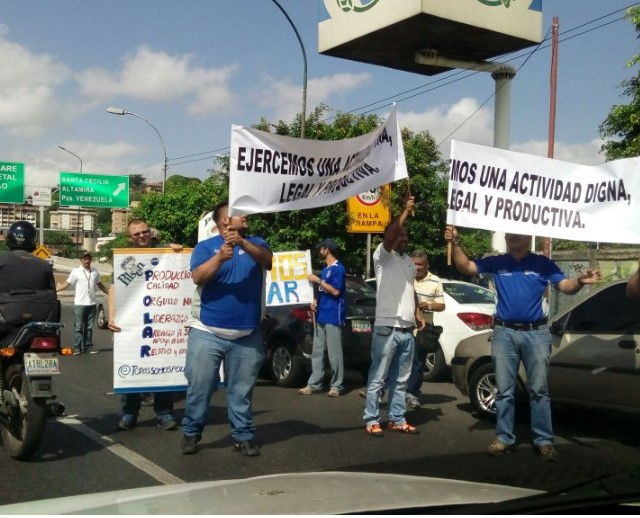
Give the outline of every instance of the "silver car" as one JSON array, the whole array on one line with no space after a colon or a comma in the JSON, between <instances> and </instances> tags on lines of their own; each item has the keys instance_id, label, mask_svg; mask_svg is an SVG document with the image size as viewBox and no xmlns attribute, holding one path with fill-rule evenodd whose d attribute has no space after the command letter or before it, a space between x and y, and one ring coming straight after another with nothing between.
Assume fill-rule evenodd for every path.
<instances>
[{"instance_id":1,"label":"silver car","mask_svg":"<svg viewBox=\"0 0 640 518\"><path fill-rule=\"evenodd\" d=\"M640 412L640 307L640 301L629 300L626 296L626 280L613 282L595 290L585 297L564 309L550 320L552 347L549 386L552 400L635 412ZM474 410L484 417L494 417L496 388L494 370L492 365L490 339L493 332L487 331L461 341L457 347L451 366L452 376L457 387L464 395L468 395ZM522 365L519 374L519 399L526 401L526 377Z\"/></svg>"}]
</instances>

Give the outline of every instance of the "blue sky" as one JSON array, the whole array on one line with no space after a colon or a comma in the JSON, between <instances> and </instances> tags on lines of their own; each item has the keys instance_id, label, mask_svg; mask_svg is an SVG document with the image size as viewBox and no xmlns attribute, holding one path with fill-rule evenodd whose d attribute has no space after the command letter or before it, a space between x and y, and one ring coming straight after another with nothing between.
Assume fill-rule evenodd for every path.
<instances>
[{"instance_id":1,"label":"blue sky","mask_svg":"<svg viewBox=\"0 0 640 518\"><path fill-rule=\"evenodd\" d=\"M215 155L228 152L231 124L250 125L264 117L271 122L289 121L301 110L303 65L301 48L286 18L271 0L111 0L102 3L83 0L0 0L0 161L25 162L26 184L38 186L57 185L59 171L79 171L79 160L57 147L62 146L81 157L84 172L111 174L139 173L156 182L162 178L163 151L159 138L147 124L134 117L107 114L107 107L119 107L145 117L157 127L166 145L170 173L205 178ZM448 156L448 136L455 130L452 138L490 146L493 140L493 81L488 74L451 72L431 77L354 62L318 54L318 13L323 0L279 0L297 27L305 45L308 62L308 113L321 102L340 112L371 112L386 118L395 99L401 125L416 131L429 130ZM636 72L624 66L639 49L633 25L622 19L623 9L635 3L628 0L543 0L543 35L550 31L553 17L558 15L560 27L555 158L583 164L600 164L598 127L614 104L621 102L619 83ZM506 57L518 70L512 86L511 150L547 156L551 46L549 40L533 53L534 48Z\"/></svg>"}]
</instances>

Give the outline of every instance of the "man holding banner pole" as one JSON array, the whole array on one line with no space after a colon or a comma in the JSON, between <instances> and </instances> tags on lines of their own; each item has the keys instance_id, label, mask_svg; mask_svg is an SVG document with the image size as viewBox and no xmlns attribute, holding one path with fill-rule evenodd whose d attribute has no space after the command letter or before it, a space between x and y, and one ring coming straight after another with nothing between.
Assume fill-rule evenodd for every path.
<instances>
[{"instance_id":1,"label":"man holding banner pole","mask_svg":"<svg viewBox=\"0 0 640 518\"><path fill-rule=\"evenodd\" d=\"M575 278L567 278L557 265L547 257L530 252L531 236L509 233L505 234L507 253L471 261L461 248L457 239L457 231L453 225L448 225L444 234L445 240L452 244L453 262L460 273L471 276L486 273L492 273L498 298L494 323L494 332L491 344L491 351L497 388L496 403L496 437L486 450L489 455L499 456L509 452L515 447L516 437L514 433L515 401L519 363L523 363L527 376L534 450L546 461L556 461L557 453L554 447L550 398L547 382L551 349L551 337L542 306L542 297L549 283L561 292L569 295L577 293L584 285L597 283L601 278L600 270L588 269Z\"/></svg>"},{"instance_id":2,"label":"man holding banner pole","mask_svg":"<svg viewBox=\"0 0 640 518\"><path fill-rule=\"evenodd\" d=\"M366 431L371 437L381 437L385 435L380 425L379 396L382 390L387 386L389 391L388 421L387 430L409 434L418 434L420 430L406 422L406 388L413 360L415 343L413 329L421 330L426 326L418 305L414 285L416 269L412 259L405 253L408 242L408 234L405 224L408 217L415 209L414 197L408 197L402 214L386 227L383 240L374 253L373 257L377 284L376 315L371 349L372 363L369 371L364 416Z\"/></svg>"}]
</instances>

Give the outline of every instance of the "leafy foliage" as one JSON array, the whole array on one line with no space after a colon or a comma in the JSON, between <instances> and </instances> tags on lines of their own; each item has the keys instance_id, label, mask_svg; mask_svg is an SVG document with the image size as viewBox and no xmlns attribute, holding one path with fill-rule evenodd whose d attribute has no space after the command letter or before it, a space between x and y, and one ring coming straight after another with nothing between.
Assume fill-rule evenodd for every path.
<instances>
[{"instance_id":1,"label":"leafy foliage","mask_svg":"<svg viewBox=\"0 0 640 518\"><path fill-rule=\"evenodd\" d=\"M623 92L622 96L630 99L629 103L614 105L603 123L599 126L599 132L603 139L615 138L606 142L601 149L605 154L607 160L613 160L630 157L640 156L640 71L635 76L625 80L620 85ZM640 33L640 7L636 6L627 10L626 16L629 21L635 25L636 32ZM626 65L630 68L636 66L640 61L640 54L636 54Z\"/></svg>"},{"instance_id":2,"label":"leafy foliage","mask_svg":"<svg viewBox=\"0 0 640 518\"><path fill-rule=\"evenodd\" d=\"M77 254L76 246L70 236L65 232L50 230L45 230L43 236L43 241L48 250L55 255L68 258L77 257L78 253Z\"/></svg>"},{"instance_id":3,"label":"leafy foliage","mask_svg":"<svg viewBox=\"0 0 640 518\"><path fill-rule=\"evenodd\" d=\"M144 218L150 226L160 231L160 241L180 243L186 246L194 246L197 242L198 223L202 215L212 209L218 201L228 199L228 184L212 174L207 180L185 181L179 180L172 184L167 183L164 194L156 193L149 194L142 199L139 206L134 212L134 217Z\"/></svg>"}]
</instances>

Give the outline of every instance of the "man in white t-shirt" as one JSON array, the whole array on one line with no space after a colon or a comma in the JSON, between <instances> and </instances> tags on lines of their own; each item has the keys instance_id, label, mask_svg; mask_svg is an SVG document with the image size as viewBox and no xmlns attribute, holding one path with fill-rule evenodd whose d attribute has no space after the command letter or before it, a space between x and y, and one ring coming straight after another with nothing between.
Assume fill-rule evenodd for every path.
<instances>
[{"instance_id":1,"label":"man in white t-shirt","mask_svg":"<svg viewBox=\"0 0 640 518\"><path fill-rule=\"evenodd\" d=\"M416 275L416 268L412 259L405 253L408 242L408 234L405 224L409 215L413 213L415 206L414 197L409 197L399 218L390 223L385 229L383 242L379 245L373 255L377 284L376 313L371 348L372 363L369 371L368 378L365 409L363 417L367 433L374 437L382 437L384 433L380 425L379 394L387 386L389 394L387 430L409 434L418 434L418 428L406 422L406 389L414 354L415 341L413 333L414 329L421 330L425 325L422 314L419 309L413 283Z\"/></svg>"},{"instance_id":2,"label":"man in white t-shirt","mask_svg":"<svg viewBox=\"0 0 640 518\"><path fill-rule=\"evenodd\" d=\"M99 273L91 264L91 256L88 252L81 257L81 265L71 271L66 281L57 285L56 292L62 291L71 285L75 286L74 309L74 336L73 340L74 354L82 354L83 352L96 353L93 349L92 333L96 314L96 287L108 295L108 290L101 281Z\"/></svg>"}]
</instances>

